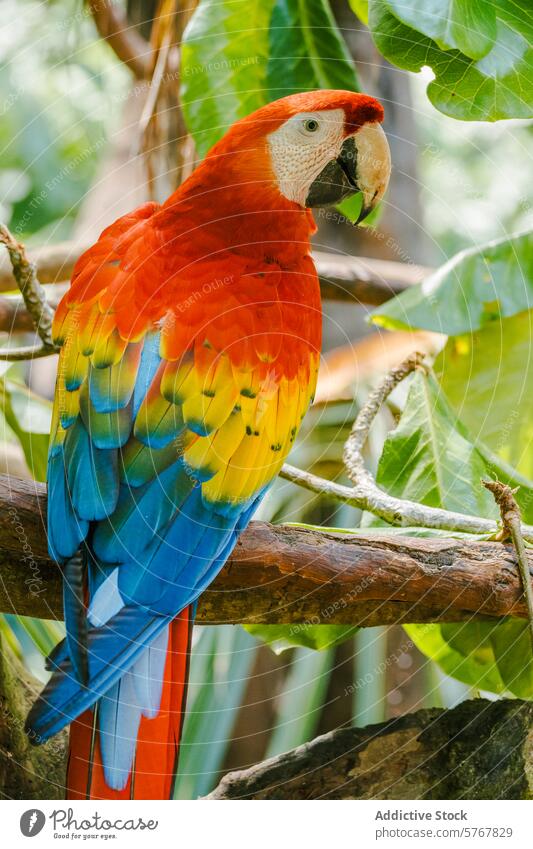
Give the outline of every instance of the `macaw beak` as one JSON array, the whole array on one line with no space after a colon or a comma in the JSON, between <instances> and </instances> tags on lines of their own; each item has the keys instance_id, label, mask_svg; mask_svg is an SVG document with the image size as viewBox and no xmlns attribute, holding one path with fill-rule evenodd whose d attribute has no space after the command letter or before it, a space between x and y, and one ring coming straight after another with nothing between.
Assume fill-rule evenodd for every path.
<instances>
[{"instance_id":1,"label":"macaw beak","mask_svg":"<svg viewBox=\"0 0 533 849\"><path fill-rule=\"evenodd\" d=\"M384 132L379 124L367 124L356 133L346 138L337 157L329 162L311 184L305 203L306 207L321 207L334 205L346 198L359 192L364 196L361 212L355 223L359 223L370 214L383 195L388 185L391 168L390 152L387 140Z\"/></svg>"}]
</instances>

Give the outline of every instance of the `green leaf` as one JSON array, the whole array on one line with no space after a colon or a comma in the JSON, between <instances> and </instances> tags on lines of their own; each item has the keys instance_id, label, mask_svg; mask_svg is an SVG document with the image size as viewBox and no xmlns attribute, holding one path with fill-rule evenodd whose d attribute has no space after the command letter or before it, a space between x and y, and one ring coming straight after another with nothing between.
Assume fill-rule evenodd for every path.
<instances>
[{"instance_id":1,"label":"green leaf","mask_svg":"<svg viewBox=\"0 0 533 849\"><path fill-rule=\"evenodd\" d=\"M364 24L368 24L369 4L369 0L349 0L349 4L354 13Z\"/></svg>"},{"instance_id":2,"label":"green leaf","mask_svg":"<svg viewBox=\"0 0 533 849\"><path fill-rule=\"evenodd\" d=\"M434 378L415 373L410 386L406 405L398 426L387 438L379 464L377 482L391 494L429 505L477 515L497 517L498 513L492 500L480 485L480 478L490 476L492 469L479 447L475 445L451 408L441 388ZM533 667L527 622L505 619L492 623L467 622L458 624L407 626L407 631L421 651L440 665L446 673L476 687L498 693L506 691L522 697L533 697ZM531 503L533 489L522 490L523 499Z\"/></svg>"},{"instance_id":3,"label":"green leaf","mask_svg":"<svg viewBox=\"0 0 533 849\"><path fill-rule=\"evenodd\" d=\"M450 335L455 335L479 329L491 321L501 317L508 317L533 307L533 233L529 231L489 243L479 248L472 248L458 253L420 284L416 285L372 312L371 319L374 323L390 329L425 329Z\"/></svg>"},{"instance_id":4,"label":"green leaf","mask_svg":"<svg viewBox=\"0 0 533 849\"><path fill-rule=\"evenodd\" d=\"M377 478L379 484L389 493L434 507L441 507L468 514L497 518L498 512L491 495L480 484L480 479L489 475L487 463L473 444L448 403L442 391L434 378L415 373L410 386L407 401L398 426L387 437L379 463Z\"/></svg>"},{"instance_id":5,"label":"green leaf","mask_svg":"<svg viewBox=\"0 0 533 849\"><path fill-rule=\"evenodd\" d=\"M9 427L18 439L23 450L27 464L34 478L38 480L45 480L46 476L47 459L52 407L51 403L32 392L23 384L9 380L5 377L0 379L0 410L3 414Z\"/></svg>"},{"instance_id":6,"label":"green leaf","mask_svg":"<svg viewBox=\"0 0 533 849\"><path fill-rule=\"evenodd\" d=\"M266 66L269 50L269 23L274 0L201 0L184 33L182 48L182 76L181 97L187 126L194 137L198 153L203 156L234 122L267 103Z\"/></svg>"},{"instance_id":7,"label":"green leaf","mask_svg":"<svg viewBox=\"0 0 533 849\"><path fill-rule=\"evenodd\" d=\"M194 137L198 152L203 156L234 122L273 100L294 92L326 88L358 90L358 83L353 63L326 0L201 0L184 33L182 52L182 73L181 96L187 126Z\"/></svg>"},{"instance_id":8,"label":"green leaf","mask_svg":"<svg viewBox=\"0 0 533 849\"><path fill-rule=\"evenodd\" d=\"M270 26L270 52L267 70L267 81L269 88L269 99L275 99L296 92L317 89L341 89L357 91L359 87L353 62L345 43L337 27L327 0L275 0Z\"/></svg>"},{"instance_id":9,"label":"green leaf","mask_svg":"<svg viewBox=\"0 0 533 849\"><path fill-rule=\"evenodd\" d=\"M455 49L474 59L480 59L490 51L496 39L497 31L496 13L493 0L407 0L386 0L390 10L398 20L434 41L444 50Z\"/></svg>"},{"instance_id":10,"label":"green leaf","mask_svg":"<svg viewBox=\"0 0 533 849\"><path fill-rule=\"evenodd\" d=\"M362 193L359 192L345 199L336 205L336 209L349 221L353 223L357 220L362 210L364 198Z\"/></svg>"},{"instance_id":11,"label":"green leaf","mask_svg":"<svg viewBox=\"0 0 533 849\"><path fill-rule=\"evenodd\" d=\"M533 362L531 355L533 312L530 310L488 325L474 334L450 339L435 363L435 371L450 402L475 439L482 441L495 453L529 479L533 478ZM532 514L522 490L518 490L518 497L522 505Z\"/></svg>"},{"instance_id":12,"label":"green leaf","mask_svg":"<svg viewBox=\"0 0 533 849\"><path fill-rule=\"evenodd\" d=\"M480 622L411 625L403 626L416 646L427 656L433 660L448 674L476 688L496 693L509 693L520 698L529 699L533 698L533 660L528 622L510 618L493 623Z\"/></svg>"},{"instance_id":13,"label":"green leaf","mask_svg":"<svg viewBox=\"0 0 533 849\"><path fill-rule=\"evenodd\" d=\"M443 530L414 526L387 526L387 535L429 538L441 536L449 538L480 540L492 538L492 534L473 534L465 532ZM338 527L311 524L307 523L287 522L283 524L293 527L300 527L321 532L359 535L366 536L374 533L378 535L383 533L383 525L371 526L363 526L354 528ZM513 482L516 483L516 478L512 478Z\"/></svg>"},{"instance_id":14,"label":"green leaf","mask_svg":"<svg viewBox=\"0 0 533 849\"><path fill-rule=\"evenodd\" d=\"M425 624L406 625L402 626L421 652L436 663L448 675L479 689L497 693L504 693L505 687L498 670L492 647L486 638L487 627L494 628L493 624L480 622L471 622L467 623Z\"/></svg>"},{"instance_id":15,"label":"green leaf","mask_svg":"<svg viewBox=\"0 0 533 849\"><path fill-rule=\"evenodd\" d=\"M246 631L267 644L277 655L296 646L304 647L320 651L329 649L345 641L355 634L357 630L357 626L331 625L314 625L304 623L291 625L249 625L243 626Z\"/></svg>"},{"instance_id":16,"label":"green leaf","mask_svg":"<svg viewBox=\"0 0 533 849\"><path fill-rule=\"evenodd\" d=\"M418 13L418 7L427 4L417 3L408 9L401 0L369 0L369 25L376 45L385 58L397 66L417 73L425 66L430 66L436 78L428 86L427 93L430 100L440 112L461 120L475 120L493 121L506 118L528 118L533 115L533 48L529 37L531 25L527 21L528 14L524 3L520 4L515 14L504 0L496 4L496 39L493 48L480 59L471 58L459 50L444 49L423 30L434 31L435 35L444 36L447 43L459 44L478 54L485 48L492 33L487 9L480 9L478 17L483 19L483 28L473 35L458 25L458 18L454 17L454 26L444 26L446 16L437 17L430 25L430 17ZM401 16L405 16L408 11L412 26L405 23ZM473 3L462 3L463 9L467 4L471 13ZM520 5L524 7L524 22L520 13Z\"/></svg>"},{"instance_id":17,"label":"green leaf","mask_svg":"<svg viewBox=\"0 0 533 849\"><path fill-rule=\"evenodd\" d=\"M465 396L465 378L454 363L447 362L451 381L456 377L459 396L456 404L442 389L448 390L448 383L441 379L441 385L432 377L426 378L418 372L413 377L403 414L397 428L388 435L384 445L377 472L378 483L391 494L436 507L497 519L499 515L492 497L480 484L481 478L496 478L518 490L516 495L525 523L533 522L533 481L488 448L477 432L481 411L486 409L486 399L472 398L467 388ZM387 533L407 533L420 536L434 536L441 533L445 536L483 539L481 535L464 535L418 529L400 529L388 528ZM492 390L500 391L495 375L490 386ZM465 406L471 410L471 416L465 417ZM479 388L486 388L483 379ZM366 533L370 530L366 526L361 532ZM382 524L374 519L372 525ZM522 425L527 426L527 415ZM435 366L438 372L440 359ZM459 398L466 398L463 405Z\"/></svg>"}]
</instances>

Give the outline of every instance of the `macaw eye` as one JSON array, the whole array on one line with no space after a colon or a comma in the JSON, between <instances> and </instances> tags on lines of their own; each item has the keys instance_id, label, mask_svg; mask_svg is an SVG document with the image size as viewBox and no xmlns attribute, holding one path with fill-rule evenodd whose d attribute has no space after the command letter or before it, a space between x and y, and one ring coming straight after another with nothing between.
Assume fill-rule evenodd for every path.
<instances>
[{"instance_id":1,"label":"macaw eye","mask_svg":"<svg viewBox=\"0 0 533 849\"><path fill-rule=\"evenodd\" d=\"M319 122L315 119L306 119L304 122L304 128L307 132L312 133L316 132L319 128Z\"/></svg>"}]
</instances>

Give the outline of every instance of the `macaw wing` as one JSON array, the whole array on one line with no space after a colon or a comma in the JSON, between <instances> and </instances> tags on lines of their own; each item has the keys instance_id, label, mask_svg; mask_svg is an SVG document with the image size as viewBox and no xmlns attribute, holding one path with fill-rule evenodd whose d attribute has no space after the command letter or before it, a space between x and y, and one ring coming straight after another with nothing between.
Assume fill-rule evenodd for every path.
<instances>
[{"instance_id":1,"label":"macaw wing","mask_svg":"<svg viewBox=\"0 0 533 849\"><path fill-rule=\"evenodd\" d=\"M174 615L196 599L222 566L264 492L283 462L306 410L315 382L317 355L307 347L297 346L288 360L282 336L282 310L290 308L301 323L301 313L280 303L275 284L280 272L276 269L263 295L258 288L265 275L236 264L214 280L212 263L192 269L193 280L179 290L172 270L158 252L159 239L152 218L158 207L147 205L125 223L122 219L102 234L101 240L77 264L71 288L56 315L56 339L62 342L49 461L49 547L53 558L65 562L85 540L89 551L89 621L94 626L104 625L124 604L139 606L159 615ZM79 627L73 603L72 628Z\"/></svg>"}]
</instances>

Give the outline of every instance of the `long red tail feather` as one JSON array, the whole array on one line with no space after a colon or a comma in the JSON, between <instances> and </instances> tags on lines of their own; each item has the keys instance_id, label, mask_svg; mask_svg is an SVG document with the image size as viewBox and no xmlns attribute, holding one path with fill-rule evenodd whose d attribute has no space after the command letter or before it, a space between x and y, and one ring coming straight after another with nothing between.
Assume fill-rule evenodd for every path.
<instances>
[{"instance_id":1,"label":"long red tail feather","mask_svg":"<svg viewBox=\"0 0 533 849\"><path fill-rule=\"evenodd\" d=\"M67 770L67 799L77 800L90 799L170 799L177 767L179 748L185 711L191 638L193 617L189 606L171 623L169 637L160 709L157 717L151 719L141 718L136 753L133 768L124 791L111 790L106 783L103 770L97 726L97 707L83 713L70 727L69 760Z\"/></svg>"}]
</instances>

